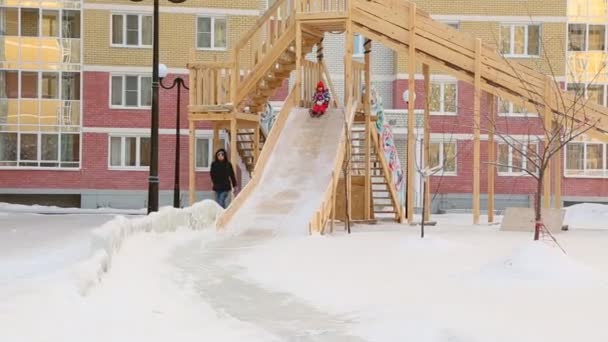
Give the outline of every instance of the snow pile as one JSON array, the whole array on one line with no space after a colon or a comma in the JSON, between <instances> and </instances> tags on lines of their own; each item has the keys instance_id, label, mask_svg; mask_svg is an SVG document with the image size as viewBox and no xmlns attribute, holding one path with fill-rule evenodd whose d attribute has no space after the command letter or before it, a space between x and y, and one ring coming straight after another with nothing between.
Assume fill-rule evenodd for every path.
<instances>
[{"instance_id":1,"label":"snow pile","mask_svg":"<svg viewBox=\"0 0 608 342\"><path fill-rule=\"evenodd\" d=\"M111 267L113 258L120 250L126 239L133 234L144 232L153 232L158 233L173 232L180 227L189 227L197 230L214 228L217 219L223 210L217 203L211 200L205 200L187 208L179 209L171 207L163 207L159 211L144 217L130 219L120 216L98 228L93 231L92 246L92 254L90 258L78 264L75 268L77 287L81 294L86 294L90 288L99 282L103 273L107 272Z\"/></svg>"},{"instance_id":2,"label":"snow pile","mask_svg":"<svg viewBox=\"0 0 608 342\"><path fill-rule=\"evenodd\" d=\"M575 205L566 208L566 214L564 219L564 223L570 227L568 228L599 229L604 229L608 230L608 205L593 203L584 203Z\"/></svg>"},{"instance_id":3,"label":"snow pile","mask_svg":"<svg viewBox=\"0 0 608 342\"><path fill-rule=\"evenodd\" d=\"M489 264L481 268L479 275L480 278L492 282L496 282L502 285L509 286L511 282L527 282L540 285L560 286L585 285L597 285L596 281L600 280L600 276L592 270L576 262L562 252L558 247L549 245L545 242L531 242L519 248L510 256L497 262Z\"/></svg>"},{"instance_id":4,"label":"snow pile","mask_svg":"<svg viewBox=\"0 0 608 342\"><path fill-rule=\"evenodd\" d=\"M33 213L56 214L106 214L104 213L113 214L146 214L146 209L126 209L104 208L91 209L71 208L67 208L54 206L32 205L23 205L0 202L0 211L5 212L18 212Z\"/></svg>"}]
</instances>

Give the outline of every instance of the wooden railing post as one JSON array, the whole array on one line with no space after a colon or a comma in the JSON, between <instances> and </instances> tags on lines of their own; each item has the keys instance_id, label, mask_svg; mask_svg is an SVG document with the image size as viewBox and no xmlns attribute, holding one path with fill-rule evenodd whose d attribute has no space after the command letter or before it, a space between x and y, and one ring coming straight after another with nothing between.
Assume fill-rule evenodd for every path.
<instances>
[{"instance_id":1,"label":"wooden railing post","mask_svg":"<svg viewBox=\"0 0 608 342\"><path fill-rule=\"evenodd\" d=\"M545 134L545 138L544 145L546 149L550 149L551 147L548 143L550 136L550 132L552 128L552 120L553 122L551 105L552 89L552 83L551 79L547 76L545 80L544 88L544 112L543 117ZM551 208L551 165L550 160L545 170L543 177L543 208Z\"/></svg>"},{"instance_id":2,"label":"wooden railing post","mask_svg":"<svg viewBox=\"0 0 608 342\"><path fill-rule=\"evenodd\" d=\"M237 108L238 103L238 97L237 99L238 91L238 84L240 80L239 57L238 46L234 48L233 61L232 75L231 80L231 101L234 107Z\"/></svg>"},{"instance_id":3,"label":"wooden railing post","mask_svg":"<svg viewBox=\"0 0 608 342\"><path fill-rule=\"evenodd\" d=\"M302 60L302 36L301 23L298 21L296 21L296 66L296 79L294 88L295 94L295 102L296 106L302 106L302 79L303 81L302 72L303 74L302 65L303 65Z\"/></svg>"},{"instance_id":4,"label":"wooden railing post","mask_svg":"<svg viewBox=\"0 0 608 342\"><path fill-rule=\"evenodd\" d=\"M409 75L408 88L409 95L408 102L408 120L407 143L407 192L406 196L407 208L407 220L410 225L414 220L414 191L415 153L414 149L415 141L415 85L416 63L415 46L416 28L415 24L416 18L416 4L410 1L409 6L409 23L408 21L409 31L408 70Z\"/></svg>"},{"instance_id":5,"label":"wooden railing post","mask_svg":"<svg viewBox=\"0 0 608 342\"><path fill-rule=\"evenodd\" d=\"M473 163L473 224L479 224L480 208L480 111L482 90L481 87L481 52L482 44L481 39L477 38L475 41L475 64L474 87L474 120Z\"/></svg>"},{"instance_id":6,"label":"wooden railing post","mask_svg":"<svg viewBox=\"0 0 608 342\"><path fill-rule=\"evenodd\" d=\"M364 143L365 153L365 161L364 206L364 216L365 220L369 220L371 217L372 194L371 175L371 136L372 132L371 115L371 40L366 39L364 44L365 78L365 92L364 103L365 125L365 139Z\"/></svg>"},{"instance_id":7,"label":"wooden railing post","mask_svg":"<svg viewBox=\"0 0 608 342\"><path fill-rule=\"evenodd\" d=\"M430 110L431 92L430 69L429 64L423 64L424 88L425 95L424 114L424 126L423 149L423 164L425 168L430 168ZM424 207L423 220L426 222L430 221L431 204L430 189L430 176L425 178L424 187Z\"/></svg>"},{"instance_id":8,"label":"wooden railing post","mask_svg":"<svg viewBox=\"0 0 608 342\"><path fill-rule=\"evenodd\" d=\"M495 186L495 176L496 150L494 136L494 123L495 125L497 107L495 95L487 93L489 94L489 108L488 139L488 174L487 178L488 184L487 212L488 218L488 223L493 223L494 221Z\"/></svg>"}]
</instances>

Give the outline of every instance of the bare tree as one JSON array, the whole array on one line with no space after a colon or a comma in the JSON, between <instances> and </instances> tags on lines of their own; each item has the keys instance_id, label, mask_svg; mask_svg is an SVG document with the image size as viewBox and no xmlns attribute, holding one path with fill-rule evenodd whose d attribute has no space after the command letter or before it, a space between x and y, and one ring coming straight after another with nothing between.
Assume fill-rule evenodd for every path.
<instances>
[{"instance_id":1,"label":"bare tree","mask_svg":"<svg viewBox=\"0 0 608 342\"><path fill-rule=\"evenodd\" d=\"M550 235L549 231L544 227L541 206L541 201L544 183L551 180L544 178L554 156L563 150L565 146L591 130L596 128L598 121L587 116L586 111L591 104L582 92L577 92L573 95L562 92L549 59L545 52L544 56L551 73L550 93L539 96L538 91L528 88L528 83L524 81L525 75L521 75L521 69L515 67L508 59L504 59L511 67L513 73L528 93L528 98L542 98L542 101L528 102L534 108L536 113L526 116L526 134L511 134L508 117L495 118L488 115L487 120L488 126L481 129L492 130L498 142L508 147L512 154L523 160L518 166L503 160L490 161L500 168L518 171L531 177L535 180L536 184L534 195L534 207L535 219L534 240L538 240L542 231ZM560 108L559 113L552 108Z\"/></svg>"}]
</instances>

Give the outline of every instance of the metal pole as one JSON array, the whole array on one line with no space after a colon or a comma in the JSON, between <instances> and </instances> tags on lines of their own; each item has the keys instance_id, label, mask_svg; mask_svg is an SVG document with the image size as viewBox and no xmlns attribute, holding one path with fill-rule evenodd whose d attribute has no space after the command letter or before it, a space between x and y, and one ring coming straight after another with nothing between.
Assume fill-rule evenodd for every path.
<instances>
[{"instance_id":1,"label":"metal pole","mask_svg":"<svg viewBox=\"0 0 608 342\"><path fill-rule=\"evenodd\" d=\"M175 133L176 137L174 178L174 195L173 204L174 208L180 208L180 144L180 120L181 98L181 88L182 84L181 79L177 79L177 99L176 122L176 128Z\"/></svg>"},{"instance_id":2,"label":"metal pole","mask_svg":"<svg viewBox=\"0 0 608 342\"><path fill-rule=\"evenodd\" d=\"M158 164L158 156L159 110L159 75L158 71L159 57L159 34L158 30L159 24L159 0L154 0L153 15L153 62L152 85L151 128L151 144L150 167L148 193L148 215L152 212L158 211L159 203L159 187Z\"/></svg>"}]
</instances>

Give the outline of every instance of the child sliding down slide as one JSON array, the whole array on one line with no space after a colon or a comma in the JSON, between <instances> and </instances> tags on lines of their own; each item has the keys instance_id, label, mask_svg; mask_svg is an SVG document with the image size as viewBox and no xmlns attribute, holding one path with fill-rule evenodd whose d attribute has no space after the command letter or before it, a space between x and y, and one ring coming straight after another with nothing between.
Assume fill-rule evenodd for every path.
<instances>
[{"instance_id":1,"label":"child sliding down slide","mask_svg":"<svg viewBox=\"0 0 608 342\"><path fill-rule=\"evenodd\" d=\"M325 114L329 104L330 98L329 92L327 88L325 88L323 81L319 81L317 85L317 89L313 97L312 108L310 112L311 117L319 117Z\"/></svg>"}]
</instances>

